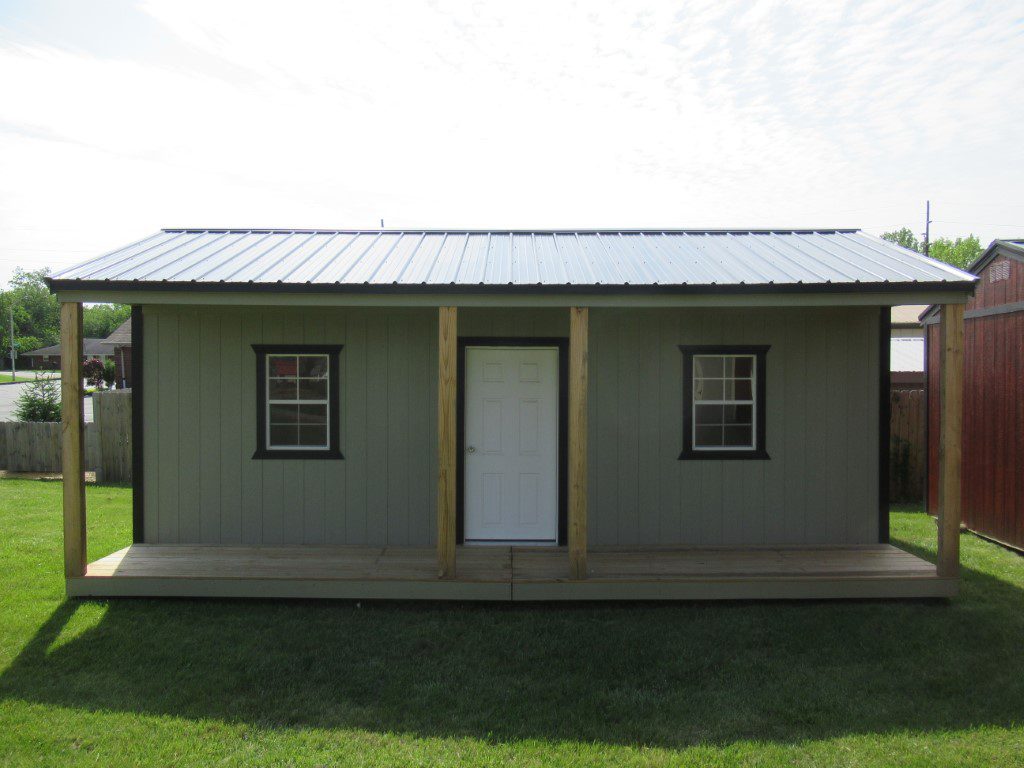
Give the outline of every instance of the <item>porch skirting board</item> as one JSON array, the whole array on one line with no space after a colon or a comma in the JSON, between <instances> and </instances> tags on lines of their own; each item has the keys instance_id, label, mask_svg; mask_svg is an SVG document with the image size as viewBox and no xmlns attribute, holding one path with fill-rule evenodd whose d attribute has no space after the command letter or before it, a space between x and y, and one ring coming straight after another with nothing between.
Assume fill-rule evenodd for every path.
<instances>
[{"instance_id":1,"label":"porch skirting board","mask_svg":"<svg viewBox=\"0 0 1024 768\"><path fill-rule=\"evenodd\" d=\"M192 597L528 601L617 600L711 600L953 597L957 593L958 579L937 577L935 565L890 545L835 547L672 548L668 547L591 549L586 580L570 580L566 548L492 547L458 547L455 579L436 578L436 552L431 548L330 547L263 547L135 544L89 565L84 576L67 578L68 595L75 597Z\"/></svg>"}]
</instances>

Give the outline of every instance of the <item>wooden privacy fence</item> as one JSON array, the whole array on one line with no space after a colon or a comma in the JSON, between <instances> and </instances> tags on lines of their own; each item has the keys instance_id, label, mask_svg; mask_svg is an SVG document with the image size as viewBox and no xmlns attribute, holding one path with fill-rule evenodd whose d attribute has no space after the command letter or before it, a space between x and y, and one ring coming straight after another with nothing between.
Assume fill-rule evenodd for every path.
<instances>
[{"instance_id":1,"label":"wooden privacy fence","mask_svg":"<svg viewBox=\"0 0 1024 768\"><path fill-rule=\"evenodd\" d=\"M132 482L131 403L131 391L126 390L106 393L97 393L92 396L94 421L85 425L85 469L97 472L97 481L112 482ZM34 422L0 422L0 468L13 472L61 472L61 427L60 423Z\"/></svg>"},{"instance_id":2,"label":"wooden privacy fence","mask_svg":"<svg viewBox=\"0 0 1024 768\"><path fill-rule=\"evenodd\" d=\"M893 389L890 394L890 500L894 502L916 502L923 500L926 463L925 425L925 389Z\"/></svg>"}]
</instances>

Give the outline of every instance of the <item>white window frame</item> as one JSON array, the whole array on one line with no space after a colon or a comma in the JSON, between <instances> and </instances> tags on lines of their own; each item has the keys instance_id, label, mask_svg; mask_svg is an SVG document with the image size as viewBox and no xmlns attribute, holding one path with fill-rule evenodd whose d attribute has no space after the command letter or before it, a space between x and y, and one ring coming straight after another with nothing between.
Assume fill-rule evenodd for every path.
<instances>
[{"instance_id":1,"label":"white window frame","mask_svg":"<svg viewBox=\"0 0 1024 768\"><path fill-rule=\"evenodd\" d=\"M331 422L330 397L332 382L330 376L331 361L329 353L319 352L283 352L279 353L267 352L265 356L265 425L265 449L269 451L329 451L331 442ZM274 445L271 440L272 426L271 405L324 405L326 410L325 431L325 443L321 445ZM323 378L327 385L325 399L299 399L299 382L304 378L312 380L321 380L320 378L302 377L299 374L301 367L296 359L296 400L272 399L270 395L271 390L270 385L272 379L292 378L271 376L272 358L301 358L303 357L315 357L324 358L326 366L326 374Z\"/></svg>"},{"instance_id":2,"label":"white window frame","mask_svg":"<svg viewBox=\"0 0 1024 768\"><path fill-rule=\"evenodd\" d=\"M757 438L758 411L757 396L757 372L758 364L757 355L753 353L710 353L693 353L690 388L691 394L691 450L695 452L746 451L758 451ZM749 358L751 362L751 400L697 400L697 362L699 358L728 359ZM697 405L752 405L751 426L751 444L747 445L699 446L697 440ZM735 376L726 378L723 374L721 381L737 381ZM706 380L717 380L713 377L702 377Z\"/></svg>"}]
</instances>

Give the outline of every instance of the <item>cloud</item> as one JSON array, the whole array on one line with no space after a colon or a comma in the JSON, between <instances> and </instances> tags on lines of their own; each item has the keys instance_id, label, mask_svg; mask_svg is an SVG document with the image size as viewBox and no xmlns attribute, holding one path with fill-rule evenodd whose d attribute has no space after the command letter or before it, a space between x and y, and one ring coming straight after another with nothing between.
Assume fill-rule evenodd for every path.
<instances>
[{"instance_id":1,"label":"cloud","mask_svg":"<svg viewBox=\"0 0 1024 768\"><path fill-rule=\"evenodd\" d=\"M787 3L575 4L525 2L498 6L469 2L329 4L149 0L141 5L155 52L105 56L103 41L91 37L87 46L60 43L42 34L7 34L0 56L0 273L21 255L111 247L160 226L368 226L382 217L395 226L896 225L915 222L924 196L950 200L966 218L1024 223L1024 204L1016 190L1022 158L1020 135L1024 22L1013 4L946 2ZM132 35L127 21L115 33Z\"/></svg>"}]
</instances>

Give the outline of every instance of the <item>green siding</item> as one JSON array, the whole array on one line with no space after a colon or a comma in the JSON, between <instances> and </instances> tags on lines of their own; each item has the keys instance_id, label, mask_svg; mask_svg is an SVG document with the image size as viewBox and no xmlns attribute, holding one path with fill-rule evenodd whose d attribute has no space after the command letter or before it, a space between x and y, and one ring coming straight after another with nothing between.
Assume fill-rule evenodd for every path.
<instances>
[{"instance_id":1,"label":"green siding","mask_svg":"<svg viewBox=\"0 0 1024 768\"><path fill-rule=\"evenodd\" d=\"M436 443L436 313L431 310L279 310L205 309L147 306L144 354L146 397L145 444L145 526L147 542L181 543L429 545L434 540ZM345 461L255 460L255 356L251 345L258 343L341 343L341 446Z\"/></svg>"},{"instance_id":2,"label":"green siding","mask_svg":"<svg viewBox=\"0 0 1024 768\"><path fill-rule=\"evenodd\" d=\"M147 542L183 543L431 545L436 539L436 309L212 308L149 305L145 310L145 526ZM877 540L877 308L811 308L758 310L592 309L590 348L590 540L593 545L666 544L719 545L791 543L869 543ZM341 343L341 444L344 461L255 461L255 360L252 343ZM678 461L682 437L682 357L677 344L771 344L767 360L767 461ZM567 310L547 309L464 309L459 314L461 336L567 336Z\"/></svg>"},{"instance_id":3,"label":"green siding","mask_svg":"<svg viewBox=\"0 0 1024 768\"><path fill-rule=\"evenodd\" d=\"M591 403L590 490L590 542L595 545L650 543L702 545L749 545L783 543L871 543L877 541L878 358L876 309L839 308L753 311L591 310ZM769 461L677 461L682 441L682 357L678 344L768 344L766 436Z\"/></svg>"}]
</instances>

